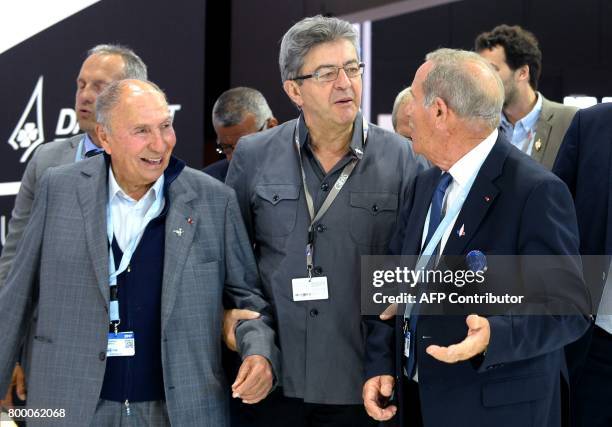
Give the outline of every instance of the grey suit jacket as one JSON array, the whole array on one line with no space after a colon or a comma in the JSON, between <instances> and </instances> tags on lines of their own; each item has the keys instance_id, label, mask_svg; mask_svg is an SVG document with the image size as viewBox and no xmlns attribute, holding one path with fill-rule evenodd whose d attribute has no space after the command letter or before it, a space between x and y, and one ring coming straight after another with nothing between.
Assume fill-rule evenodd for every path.
<instances>
[{"instance_id":1,"label":"grey suit jacket","mask_svg":"<svg viewBox=\"0 0 612 427\"><path fill-rule=\"evenodd\" d=\"M103 155L72 164L49 169L40 182L29 223L4 286L0 290L0 324L16 326L4 329L0 337L0 390L7 386L24 329L37 306L38 315L28 379L28 404L33 407L66 409L66 419L43 419L42 425L90 426L100 394L105 370L108 326L109 322L108 247L106 234L107 168ZM262 355L269 359L278 378L278 351L275 346L269 308L260 291L256 266L234 193L231 189L200 172L186 167L170 185L168 191L161 310L162 360L166 401L172 425L229 426L227 410L228 388L221 365L222 299L239 308L247 308L264 313L261 319L242 322L236 330L238 344L242 357L253 354ZM41 419L32 419L31 426L40 423Z\"/></svg>"},{"instance_id":2,"label":"grey suit jacket","mask_svg":"<svg viewBox=\"0 0 612 427\"><path fill-rule=\"evenodd\" d=\"M536 127L536 132L534 145L532 150L531 157L544 166L547 170L551 170L563 139L568 128L575 114L579 110L575 107L568 106L548 100L542 94L542 109Z\"/></svg>"},{"instance_id":3,"label":"grey suit jacket","mask_svg":"<svg viewBox=\"0 0 612 427\"><path fill-rule=\"evenodd\" d=\"M80 134L66 140L54 141L41 145L36 151L26 167L8 226L8 231L0 260L0 286L4 283L16 251L17 246L29 218L37 184L45 171L49 168L74 162L79 143L84 135Z\"/></svg>"}]
</instances>

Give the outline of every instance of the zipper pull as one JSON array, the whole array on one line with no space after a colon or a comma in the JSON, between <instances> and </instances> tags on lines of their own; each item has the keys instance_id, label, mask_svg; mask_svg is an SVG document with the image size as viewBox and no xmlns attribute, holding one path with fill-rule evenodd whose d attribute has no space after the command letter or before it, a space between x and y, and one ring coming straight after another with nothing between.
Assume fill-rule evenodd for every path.
<instances>
[{"instance_id":1,"label":"zipper pull","mask_svg":"<svg viewBox=\"0 0 612 427\"><path fill-rule=\"evenodd\" d=\"M124 403L126 410L127 417L128 416L132 415L131 414L131 410L129 404L130 406L129 401L129 400L126 399Z\"/></svg>"}]
</instances>

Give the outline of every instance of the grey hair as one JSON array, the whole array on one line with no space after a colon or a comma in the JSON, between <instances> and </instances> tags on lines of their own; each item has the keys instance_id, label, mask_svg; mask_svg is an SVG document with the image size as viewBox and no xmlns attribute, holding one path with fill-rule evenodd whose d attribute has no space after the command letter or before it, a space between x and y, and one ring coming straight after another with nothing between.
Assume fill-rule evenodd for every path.
<instances>
[{"instance_id":1,"label":"grey hair","mask_svg":"<svg viewBox=\"0 0 612 427\"><path fill-rule=\"evenodd\" d=\"M394 130L396 130L397 124L397 116L399 112L400 107L407 99L412 97L411 91L411 87L409 85L408 87L399 92L395 99L393 106L392 115L392 125Z\"/></svg>"},{"instance_id":2,"label":"grey hair","mask_svg":"<svg viewBox=\"0 0 612 427\"><path fill-rule=\"evenodd\" d=\"M425 106L430 106L436 97L443 99L452 110L460 117L466 119L484 121L492 130L499 125L504 98L504 87L498 73L494 71L490 64L477 54L469 51L442 48L427 54L426 60L433 62L433 66L423 83L424 101ZM495 81L497 87L492 91L491 86L472 74L466 64L475 63L490 71L491 78Z\"/></svg>"},{"instance_id":3,"label":"grey hair","mask_svg":"<svg viewBox=\"0 0 612 427\"><path fill-rule=\"evenodd\" d=\"M359 60L359 46L358 35L352 24L347 21L332 17L325 17L321 15L305 18L293 25L284 35L281 42L279 57L279 64L282 81L291 80L298 76L304 64L304 59L310 50L316 45L327 42L332 42L341 39L346 39L354 46Z\"/></svg>"},{"instance_id":4,"label":"grey hair","mask_svg":"<svg viewBox=\"0 0 612 427\"><path fill-rule=\"evenodd\" d=\"M121 96L121 94L125 87L132 83L133 80L124 79L111 82L98 96L96 100L96 120L105 130L110 131L111 114L113 110L119 103ZM167 99L165 93L153 82L145 80L143 82L150 86L153 89L161 94L167 103Z\"/></svg>"},{"instance_id":5,"label":"grey hair","mask_svg":"<svg viewBox=\"0 0 612 427\"><path fill-rule=\"evenodd\" d=\"M131 49L125 46L114 44L100 44L90 49L87 53L88 57L95 54L102 55L119 55L123 59L124 67L122 79L136 79L146 81L148 78L147 67L140 57Z\"/></svg>"},{"instance_id":6,"label":"grey hair","mask_svg":"<svg viewBox=\"0 0 612 427\"><path fill-rule=\"evenodd\" d=\"M257 90L247 87L235 87L222 93L216 101L213 107L212 114L212 119L214 123L224 127L233 126L238 124L243 121L248 113L254 114L257 128L265 126L268 119L273 117L272 111L263 95Z\"/></svg>"}]
</instances>

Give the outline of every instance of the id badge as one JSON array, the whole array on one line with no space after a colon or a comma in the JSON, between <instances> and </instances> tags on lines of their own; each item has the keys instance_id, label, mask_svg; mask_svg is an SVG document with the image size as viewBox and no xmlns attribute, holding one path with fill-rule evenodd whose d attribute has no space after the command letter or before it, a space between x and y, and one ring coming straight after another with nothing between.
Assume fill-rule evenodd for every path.
<instances>
[{"instance_id":1,"label":"id badge","mask_svg":"<svg viewBox=\"0 0 612 427\"><path fill-rule=\"evenodd\" d=\"M323 276L322 277L302 278L298 278L292 279L293 301L302 301L321 300L328 299L328 292L327 277Z\"/></svg>"},{"instance_id":2,"label":"id badge","mask_svg":"<svg viewBox=\"0 0 612 427\"><path fill-rule=\"evenodd\" d=\"M408 329L407 329L404 333L404 356L409 359L410 355L411 333Z\"/></svg>"},{"instance_id":3,"label":"id badge","mask_svg":"<svg viewBox=\"0 0 612 427\"><path fill-rule=\"evenodd\" d=\"M115 334L114 332L110 332L108 336L107 357L122 356L135 356L135 340L133 332L119 332Z\"/></svg>"}]
</instances>

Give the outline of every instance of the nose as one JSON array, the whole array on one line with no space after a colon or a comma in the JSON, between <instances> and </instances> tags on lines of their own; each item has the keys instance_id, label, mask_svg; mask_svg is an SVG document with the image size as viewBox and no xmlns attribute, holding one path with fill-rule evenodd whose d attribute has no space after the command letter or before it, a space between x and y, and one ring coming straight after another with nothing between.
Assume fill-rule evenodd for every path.
<instances>
[{"instance_id":1,"label":"nose","mask_svg":"<svg viewBox=\"0 0 612 427\"><path fill-rule=\"evenodd\" d=\"M351 80L346 73L346 72L343 68L339 68L338 76L334 82L334 86L338 88L343 89L347 88L351 86Z\"/></svg>"},{"instance_id":2,"label":"nose","mask_svg":"<svg viewBox=\"0 0 612 427\"><path fill-rule=\"evenodd\" d=\"M94 93L92 89L88 86L85 86L85 87L77 89L76 97L77 103L85 105L93 104L94 103L96 98Z\"/></svg>"}]
</instances>

